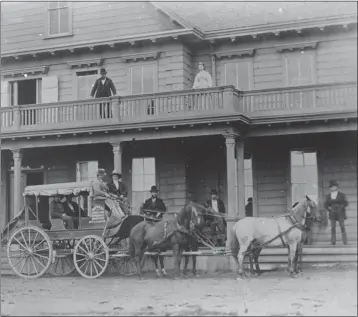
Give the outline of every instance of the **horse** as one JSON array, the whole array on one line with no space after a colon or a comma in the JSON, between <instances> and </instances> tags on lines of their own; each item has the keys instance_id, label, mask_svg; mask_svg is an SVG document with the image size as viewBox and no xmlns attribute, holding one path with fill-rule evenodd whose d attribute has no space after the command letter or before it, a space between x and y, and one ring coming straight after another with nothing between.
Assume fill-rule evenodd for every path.
<instances>
[{"instance_id":1,"label":"horse","mask_svg":"<svg viewBox=\"0 0 358 317\"><path fill-rule=\"evenodd\" d=\"M314 223L318 223L320 225L320 229L327 227L328 223L326 210L320 209L317 215L316 209L312 209L310 214L307 214L305 218L304 226L306 230L302 232L302 238L297 248L294 262L295 266L295 272L300 274L300 267L302 264L302 246L309 237L309 232ZM248 249L249 253L250 273L253 277L262 274L260 269L258 260L261 252L263 248L254 240ZM292 207L293 208L297 206L300 202L296 202ZM287 271L289 271L290 263L287 268ZM255 264L255 268L254 270L253 264ZM309 240L309 245L312 241Z\"/></svg>"},{"instance_id":2,"label":"horse","mask_svg":"<svg viewBox=\"0 0 358 317\"><path fill-rule=\"evenodd\" d=\"M162 252L171 248L173 253L176 275L180 276L180 268L181 256L184 248L187 243L187 236L190 236L195 226L203 223L203 213L207 211L206 208L199 205L193 202L189 202L177 213L175 219L153 223L143 222L136 225L131 231L129 239L129 255L135 259L139 278L142 278L142 268L144 264L144 254L146 250L150 252Z\"/></svg>"},{"instance_id":3,"label":"horse","mask_svg":"<svg viewBox=\"0 0 358 317\"><path fill-rule=\"evenodd\" d=\"M290 277L297 277L294 264L296 256L296 252L302 238L303 225L305 221L306 216L311 213L311 210L317 208L317 204L306 195L304 200L294 207L292 211L277 217L268 218L266 217L246 217L236 222L232 228L231 240L230 242L232 255L238 265L238 279L242 279L246 277L243 267L243 261L246 254L252 252L252 248L257 248L257 243L262 248L266 246L279 246L283 245L288 247L288 262Z\"/></svg>"}]
</instances>

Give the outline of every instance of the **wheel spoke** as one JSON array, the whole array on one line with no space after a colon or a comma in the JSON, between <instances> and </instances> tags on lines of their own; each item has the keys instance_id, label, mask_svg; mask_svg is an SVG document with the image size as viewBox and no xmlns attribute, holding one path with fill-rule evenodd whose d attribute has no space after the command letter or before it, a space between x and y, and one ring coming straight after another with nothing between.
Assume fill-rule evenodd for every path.
<instances>
[{"instance_id":1,"label":"wheel spoke","mask_svg":"<svg viewBox=\"0 0 358 317\"><path fill-rule=\"evenodd\" d=\"M105 266L101 266L100 263L98 263L94 258L94 262L101 268L102 271L104 267Z\"/></svg>"},{"instance_id":2,"label":"wheel spoke","mask_svg":"<svg viewBox=\"0 0 358 317\"><path fill-rule=\"evenodd\" d=\"M28 258L26 255L26 259L21 269L21 273L23 273L23 270L27 262Z\"/></svg>"},{"instance_id":3,"label":"wheel spoke","mask_svg":"<svg viewBox=\"0 0 358 317\"><path fill-rule=\"evenodd\" d=\"M101 261L106 262L106 259L99 258L95 258L96 260L100 260Z\"/></svg>"},{"instance_id":4,"label":"wheel spoke","mask_svg":"<svg viewBox=\"0 0 358 317\"><path fill-rule=\"evenodd\" d=\"M86 254L89 252L85 250L79 245L78 248L79 248Z\"/></svg>"},{"instance_id":5,"label":"wheel spoke","mask_svg":"<svg viewBox=\"0 0 358 317\"><path fill-rule=\"evenodd\" d=\"M95 256L96 258L101 255L104 254L106 254L106 252L100 252L102 253L94 254L94 258Z\"/></svg>"},{"instance_id":6,"label":"wheel spoke","mask_svg":"<svg viewBox=\"0 0 358 317\"><path fill-rule=\"evenodd\" d=\"M24 250L27 250L27 247L22 244L15 236L14 239Z\"/></svg>"},{"instance_id":7,"label":"wheel spoke","mask_svg":"<svg viewBox=\"0 0 358 317\"><path fill-rule=\"evenodd\" d=\"M47 266L45 265L36 257L36 256L32 257L44 268Z\"/></svg>"},{"instance_id":8,"label":"wheel spoke","mask_svg":"<svg viewBox=\"0 0 358 317\"><path fill-rule=\"evenodd\" d=\"M90 264L90 261L87 261L87 265L84 272L87 276L87 270Z\"/></svg>"},{"instance_id":9,"label":"wheel spoke","mask_svg":"<svg viewBox=\"0 0 358 317\"><path fill-rule=\"evenodd\" d=\"M87 260L87 259L84 255L83 258L76 260L76 264L77 263L81 261Z\"/></svg>"},{"instance_id":10,"label":"wheel spoke","mask_svg":"<svg viewBox=\"0 0 358 317\"><path fill-rule=\"evenodd\" d=\"M45 248L45 249L34 250L37 252L46 251L44 250L49 250L49 248Z\"/></svg>"},{"instance_id":11,"label":"wheel spoke","mask_svg":"<svg viewBox=\"0 0 358 317\"><path fill-rule=\"evenodd\" d=\"M17 264L21 263L19 262L23 260L27 257L25 256L24 256L20 258L21 259L17 261L16 264L12 265L15 267Z\"/></svg>"},{"instance_id":12,"label":"wheel spoke","mask_svg":"<svg viewBox=\"0 0 358 317\"><path fill-rule=\"evenodd\" d=\"M38 275L38 272L34 261L32 256L30 257L33 264L34 268L36 272L36 275Z\"/></svg>"},{"instance_id":13,"label":"wheel spoke","mask_svg":"<svg viewBox=\"0 0 358 317\"><path fill-rule=\"evenodd\" d=\"M94 269L95 267L96 275L98 275L99 274L97 268L96 264L97 262L96 263L94 259L93 263Z\"/></svg>"},{"instance_id":14,"label":"wheel spoke","mask_svg":"<svg viewBox=\"0 0 358 317\"><path fill-rule=\"evenodd\" d=\"M34 253L32 254L37 256L48 260L49 258L50 257L46 257L35 252L32 252Z\"/></svg>"},{"instance_id":15,"label":"wheel spoke","mask_svg":"<svg viewBox=\"0 0 358 317\"><path fill-rule=\"evenodd\" d=\"M83 242L87 250L88 253L90 250L88 248L86 241L84 240Z\"/></svg>"},{"instance_id":16,"label":"wheel spoke","mask_svg":"<svg viewBox=\"0 0 358 317\"><path fill-rule=\"evenodd\" d=\"M35 248L44 242L46 242L46 239L44 239L41 241L33 247L33 249L37 249Z\"/></svg>"},{"instance_id":17,"label":"wheel spoke","mask_svg":"<svg viewBox=\"0 0 358 317\"><path fill-rule=\"evenodd\" d=\"M101 243L99 246L94 252L95 253L102 247Z\"/></svg>"},{"instance_id":18,"label":"wheel spoke","mask_svg":"<svg viewBox=\"0 0 358 317\"><path fill-rule=\"evenodd\" d=\"M27 249L29 247L24 236L22 231L20 231L21 235L26 246Z\"/></svg>"},{"instance_id":19,"label":"wheel spoke","mask_svg":"<svg viewBox=\"0 0 358 317\"><path fill-rule=\"evenodd\" d=\"M36 230L36 235L34 239L34 242L32 248L34 246L36 242L36 238L37 238L39 232L37 231Z\"/></svg>"},{"instance_id":20,"label":"wheel spoke","mask_svg":"<svg viewBox=\"0 0 358 317\"><path fill-rule=\"evenodd\" d=\"M92 272L93 273L92 265L93 267L93 261L90 261L90 276L93 276Z\"/></svg>"},{"instance_id":21,"label":"wheel spoke","mask_svg":"<svg viewBox=\"0 0 358 317\"><path fill-rule=\"evenodd\" d=\"M78 268L81 270L83 266L87 263L88 263L89 260L87 258L86 261ZM77 260L77 262L78 262L78 261Z\"/></svg>"}]
</instances>

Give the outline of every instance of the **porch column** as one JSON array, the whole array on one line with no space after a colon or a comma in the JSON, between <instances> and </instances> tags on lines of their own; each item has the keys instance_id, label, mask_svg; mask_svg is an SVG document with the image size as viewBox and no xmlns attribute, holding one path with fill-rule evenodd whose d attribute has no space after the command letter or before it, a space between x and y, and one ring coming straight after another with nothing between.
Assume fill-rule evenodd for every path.
<instances>
[{"instance_id":1,"label":"porch column","mask_svg":"<svg viewBox=\"0 0 358 317\"><path fill-rule=\"evenodd\" d=\"M14 199L13 203L14 209L14 214L16 214L19 212L22 205L21 181L21 176L22 158L23 156L20 148L15 150L12 150L13 155L14 167L14 189L13 187L14 195Z\"/></svg>"},{"instance_id":2,"label":"porch column","mask_svg":"<svg viewBox=\"0 0 358 317\"><path fill-rule=\"evenodd\" d=\"M114 169L118 171L120 173L122 173L122 160L123 144L121 143L114 143L113 145L112 143L114 158Z\"/></svg>"},{"instance_id":3,"label":"porch column","mask_svg":"<svg viewBox=\"0 0 358 317\"><path fill-rule=\"evenodd\" d=\"M228 217L237 217L236 189L236 179L235 170L236 166L235 161L235 138L238 136L235 134L224 134L226 147L227 177L227 208L228 212L227 213ZM227 247L231 246L229 242L230 242L231 230L234 222L230 221L227 221Z\"/></svg>"},{"instance_id":4,"label":"porch column","mask_svg":"<svg viewBox=\"0 0 358 317\"><path fill-rule=\"evenodd\" d=\"M244 140L241 136L236 139L236 159L237 181L237 201L238 199L237 206L238 210L239 218L241 218L245 217L245 183L244 162Z\"/></svg>"}]
</instances>

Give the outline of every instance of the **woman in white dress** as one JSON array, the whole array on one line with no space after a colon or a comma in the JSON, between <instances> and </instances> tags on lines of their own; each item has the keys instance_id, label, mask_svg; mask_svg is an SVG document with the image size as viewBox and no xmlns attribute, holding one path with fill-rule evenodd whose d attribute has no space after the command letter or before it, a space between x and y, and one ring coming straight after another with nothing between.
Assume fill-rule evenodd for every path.
<instances>
[{"instance_id":1,"label":"woman in white dress","mask_svg":"<svg viewBox=\"0 0 358 317\"><path fill-rule=\"evenodd\" d=\"M193 89L209 88L212 87L212 78L210 74L206 71L204 70L204 66L203 62L199 62L198 67L199 71L195 77L194 83L193 85Z\"/></svg>"}]
</instances>

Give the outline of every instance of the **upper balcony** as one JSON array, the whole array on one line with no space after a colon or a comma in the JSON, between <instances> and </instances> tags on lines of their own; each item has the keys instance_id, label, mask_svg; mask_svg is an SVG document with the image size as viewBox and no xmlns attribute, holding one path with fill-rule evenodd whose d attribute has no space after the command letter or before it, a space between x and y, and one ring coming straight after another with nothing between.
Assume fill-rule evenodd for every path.
<instances>
[{"instance_id":1,"label":"upper balcony","mask_svg":"<svg viewBox=\"0 0 358 317\"><path fill-rule=\"evenodd\" d=\"M169 125L238 120L242 120L248 123L257 121L266 123L289 120L304 120L308 116L315 116L320 117L325 114L341 114L357 112L357 90L356 83L305 86L290 88L281 88L241 92L230 86L215 87L210 89L174 91L170 92L97 99L9 107L1 108L2 137L18 135L57 133L61 134L65 131L90 131L94 129L108 129L112 128L121 129L131 128L154 127Z\"/></svg>"}]
</instances>

